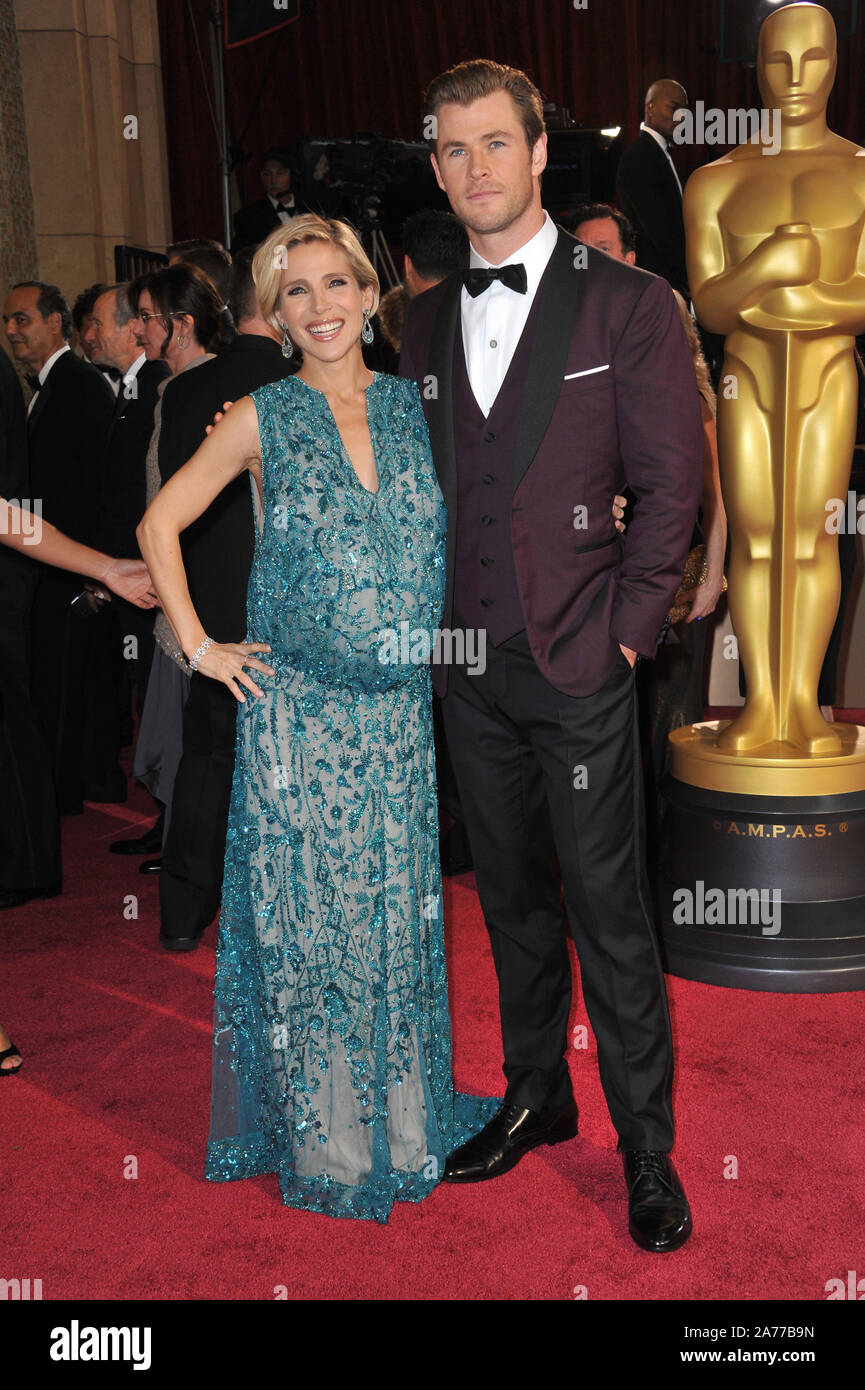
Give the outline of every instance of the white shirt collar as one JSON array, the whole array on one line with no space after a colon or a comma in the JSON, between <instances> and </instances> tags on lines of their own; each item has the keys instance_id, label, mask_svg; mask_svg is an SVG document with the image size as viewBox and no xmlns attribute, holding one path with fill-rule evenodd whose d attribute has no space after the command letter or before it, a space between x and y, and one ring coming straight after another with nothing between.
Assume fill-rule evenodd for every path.
<instances>
[{"instance_id":1,"label":"white shirt collar","mask_svg":"<svg viewBox=\"0 0 865 1390\"><path fill-rule=\"evenodd\" d=\"M122 381L123 386L128 385L137 375L146 360L146 354L142 351L141 353L131 365L123 376Z\"/></svg>"},{"instance_id":2,"label":"white shirt collar","mask_svg":"<svg viewBox=\"0 0 865 1390\"><path fill-rule=\"evenodd\" d=\"M558 230L548 213L544 210L544 223L537 233L526 243L498 264L522 263L525 267L527 278L527 295L533 296L550 259L558 238ZM483 258L472 245L470 251L470 268L499 268Z\"/></svg>"},{"instance_id":3,"label":"white shirt collar","mask_svg":"<svg viewBox=\"0 0 865 1390\"><path fill-rule=\"evenodd\" d=\"M681 179L671 154L669 142L658 132L643 122L640 128L652 136L664 153L676 180L680 195L683 196L683 191Z\"/></svg>"},{"instance_id":4,"label":"white shirt collar","mask_svg":"<svg viewBox=\"0 0 865 1390\"><path fill-rule=\"evenodd\" d=\"M65 344L48 358L38 373L38 378L40 387L44 385L48 375L53 365L59 357L70 350L69 345Z\"/></svg>"},{"instance_id":5,"label":"white shirt collar","mask_svg":"<svg viewBox=\"0 0 865 1390\"><path fill-rule=\"evenodd\" d=\"M669 154L669 145L664 136L643 121L640 126L640 130L650 134L655 141L664 152L665 154Z\"/></svg>"},{"instance_id":6,"label":"white shirt collar","mask_svg":"<svg viewBox=\"0 0 865 1390\"><path fill-rule=\"evenodd\" d=\"M273 207L276 212L285 211L289 211L295 207L295 201L294 194L290 193L290 201L286 204L281 203L278 198L274 198L270 195L266 195L269 199Z\"/></svg>"}]
</instances>

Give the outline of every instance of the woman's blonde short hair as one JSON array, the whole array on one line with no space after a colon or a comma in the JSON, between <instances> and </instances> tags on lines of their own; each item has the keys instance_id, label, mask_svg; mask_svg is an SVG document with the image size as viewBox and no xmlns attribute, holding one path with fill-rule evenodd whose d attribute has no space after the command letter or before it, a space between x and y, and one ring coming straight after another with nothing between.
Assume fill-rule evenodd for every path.
<instances>
[{"instance_id":1,"label":"woman's blonde short hair","mask_svg":"<svg viewBox=\"0 0 865 1390\"><path fill-rule=\"evenodd\" d=\"M330 242L342 251L361 290L371 287L374 292L374 301L370 313L372 317L377 311L380 294L379 279L356 234L350 225L342 221L325 218L316 214L303 214L274 230L259 247L252 260L252 272L262 317L276 329L280 328L276 313L283 271L286 267L285 253L296 246L316 242Z\"/></svg>"}]
</instances>

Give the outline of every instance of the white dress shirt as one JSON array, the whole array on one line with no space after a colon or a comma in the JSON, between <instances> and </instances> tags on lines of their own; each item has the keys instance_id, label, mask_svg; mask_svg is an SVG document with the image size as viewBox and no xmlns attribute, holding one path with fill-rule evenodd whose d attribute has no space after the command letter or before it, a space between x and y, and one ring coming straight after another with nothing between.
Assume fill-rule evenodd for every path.
<instances>
[{"instance_id":1,"label":"white dress shirt","mask_svg":"<svg viewBox=\"0 0 865 1390\"><path fill-rule=\"evenodd\" d=\"M501 264L521 263L526 267L527 291L523 295L496 280L483 293L473 298L463 286L461 300L461 319L463 344L469 380L477 402L485 417L489 414L509 368L515 350L526 324L539 283L556 245L559 232L546 211L543 226L525 245L512 253ZM469 267L486 269L492 266L471 246Z\"/></svg>"},{"instance_id":2,"label":"white dress shirt","mask_svg":"<svg viewBox=\"0 0 865 1390\"><path fill-rule=\"evenodd\" d=\"M130 384L134 381L138 373L146 360L146 354L142 351L124 374L120 383L120 388L123 392L126 399L135 399L137 392L128 390Z\"/></svg>"},{"instance_id":3,"label":"white dress shirt","mask_svg":"<svg viewBox=\"0 0 865 1390\"><path fill-rule=\"evenodd\" d=\"M39 388L34 393L29 403L27 413L29 417L40 390L44 384L53 365L60 356L71 350L67 344L65 344L48 358L38 373Z\"/></svg>"},{"instance_id":4,"label":"white dress shirt","mask_svg":"<svg viewBox=\"0 0 865 1390\"><path fill-rule=\"evenodd\" d=\"M284 225L298 215L293 193L290 202L287 206L283 205L279 200L267 195L275 211Z\"/></svg>"},{"instance_id":5,"label":"white dress shirt","mask_svg":"<svg viewBox=\"0 0 865 1390\"><path fill-rule=\"evenodd\" d=\"M652 136L664 153L671 167L679 189L680 195L682 195L683 191L680 179L674 163L670 154L669 145L664 136L644 122L640 126L640 130L645 132Z\"/></svg>"}]
</instances>

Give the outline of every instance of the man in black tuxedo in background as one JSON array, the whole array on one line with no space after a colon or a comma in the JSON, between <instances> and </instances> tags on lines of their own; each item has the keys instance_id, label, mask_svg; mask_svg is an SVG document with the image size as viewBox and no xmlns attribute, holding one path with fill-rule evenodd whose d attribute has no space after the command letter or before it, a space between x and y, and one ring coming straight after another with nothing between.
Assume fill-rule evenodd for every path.
<instances>
[{"instance_id":1,"label":"man in black tuxedo in background","mask_svg":"<svg viewBox=\"0 0 865 1390\"><path fill-rule=\"evenodd\" d=\"M48 896L59 891L61 875L59 829L48 749L30 702L29 638L32 600L39 568L28 559L5 546L0 546L0 909L15 906L35 896ZM0 350L0 497L31 505L26 446L25 406L19 378L5 351Z\"/></svg>"},{"instance_id":2,"label":"man in black tuxedo in background","mask_svg":"<svg viewBox=\"0 0 865 1390\"><path fill-rule=\"evenodd\" d=\"M689 296L685 255L685 237L682 213L682 185L670 153L677 111L688 106L687 94L681 84L669 79L662 79L651 84L645 99L645 116L637 140L623 152L618 166L616 188L617 202L630 221L637 234L637 266L664 278L688 300Z\"/></svg>"},{"instance_id":3,"label":"man in black tuxedo in background","mask_svg":"<svg viewBox=\"0 0 865 1390\"><path fill-rule=\"evenodd\" d=\"M583 203L574 210L568 228L578 240L630 265L636 265L636 238L632 226L622 212L608 204L600 203Z\"/></svg>"},{"instance_id":4,"label":"man in black tuxedo in background","mask_svg":"<svg viewBox=\"0 0 865 1390\"><path fill-rule=\"evenodd\" d=\"M256 247L274 230L301 212L292 189L292 156L290 150L275 145L264 152L260 166L260 176L265 192L264 197L243 207L235 216L235 237L232 249L234 253L247 246Z\"/></svg>"},{"instance_id":5,"label":"man in black tuxedo in background","mask_svg":"<svg viewBox=\"0 0 865 1390\"><path fill-rule=\"evenodd\" d=\"M72 353L68 344L73 322L67 301L57 287L40 281L25 281L14 286L6 299L3 317L13 356L27 368L34 393L27 412L31 494L41 501L43 517L75 540L91 545L96 544L102 464L116 398L101 371ZM85 795L96 800L114 800L126 794L120 769L98 769L98 778L89 778L82 752L88 693L88 646L92 640L78 616L92 616L82 579L48 567L40 567L33 609L32 640L32 697L54 759L59 814L80 813Z\"/></svg>"},{"instance_id":6,"label":"man in black tuxedo in background","mask_svg":"<svg viewBox=\"0 0 865 1390\"><path fill-rule=\"evenodd\" d=\"M468 267L469 243L463 226L451 213L440 209L423 208L407 218L402 227L400 238L403 251L403 278L399 284L382 295L373 324L396 356L396 367L390 361L380 369L387 371L397 370L405 314L411 300L436 285L449 274ZM376 368L364 351L364 359L368 366Z\"/></svg>"},{"instance_id":7,"label":"man in black tuxedo in background","mask_svg":"<svg viewBox=\"0 0 865 1390\"><path fill-rule=\"evenodd\" d=\"M22 502L26 498L30 498L25 405L19 378L6 353L2 351L0 355L0 496L7 500ZM13 559L15 552L4 548L0 553ZM32 566L26 565L27 572L32 571Z\"/></svg>"},{"instance_id":8,"label":"man in black tuxedo in background","mask_svg":"<svg viewBox=\"0 0 865 1390\"><path fill-rule=\"evenodd\" d=\"M237 702L225 685L194 673L184 714L182 757L178 768L160 877L161 941L166 950L192 950L219 908L227 821L234 762ZM231 345L210 362L179 378L163 397L158 458L163 485L195 453L223 402L237 400L259 387L290 375L300 363L283 357L279 337L260 315L251 268L254 247L235 256L230 305L238 333ZM216 642L243 642L246 637L246 596L254 546L253 496L245 474L228 486L181 538L183 559L193 604Z\"/></svg>"},{"instance_id":9,"label":"man in black tuxedo in background","mask_svg":"<svg viewBox=\"0 0 865 1390\"><path fill-rule=\"evenodd\" d=\"M84 330L83 341L95 366L114 369L119 377L117 398L103 463L98 528L99 546L110 554L123 558L141 558L135 531L146 507L146 455L153 430L158 386L171 372L162 360L147 361L138 333L140 326L126 283L105 288L92 307L89 326ZM122 744L115 713L122 705L124 722L129 723L129 684L134 691L137 711L141 716L154 647L153 631L154 611L141 609L113 596L97 620L105 628L105 663L100 684L112 694L112 710L101 700L105 732ZM160 849L161 821L143 836L111 842L111 853L148 854Z\"/></svg>"},{"instance_id":10,"label":"man in black tuxedo in background","mask_svg":"<svg viewBox=\"0 0 865 1390\"><path fill-rule=\"evenodd\" d=\"M145 459L153 430L158 386L171 373L166 361L148 361L138 337L138 322L126 283L106 288L94 304L89 327L83 337L96 367L113 367L119 375L119 389L103 462L98 531L99 546L107 553L122 558L141 558L135 531L146 509ZM132 662L130 669L140 715L153 651L153 613L114 597L111 605L119 625L118 636L134 635L138 652L126 659Z\"/></svg>"},{"instance_id":11,"label":"man in black tuxedo in background","mask_svg":"<svg viewBox=\"0 0 865 1390\"><path fill-rule=\"evenodd\" d=\"M84 356L89 361L93 361L88 334L96 301L109 287L106 283L98 282L83 290L76 298L71 308L74 331ZM100 364L95 363L106 377L109 385L116 397L120 380L113 368L103 368Z\"/></svg>"}]
</instances>

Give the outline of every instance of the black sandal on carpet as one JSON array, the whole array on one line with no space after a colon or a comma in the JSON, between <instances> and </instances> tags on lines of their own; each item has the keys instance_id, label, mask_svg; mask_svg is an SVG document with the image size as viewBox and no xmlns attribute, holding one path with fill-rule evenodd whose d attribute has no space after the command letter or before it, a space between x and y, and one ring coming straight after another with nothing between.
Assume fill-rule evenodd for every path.
<instances>
[{"instance_id":1,"label":"black sandal on carpet","mask_svg":"<svg viewBox=\"0 0 865 1390\"><path fill-rule=\"evenodd\" d=\"M23 1064L23 1060L19 1060L18 1066L10 1068L5 1068L1 1065L5 1059L11 1057L17 1057L21 1059L21 1054L10 1039L10 1046L5 1050L0 1053L0 1076L11 1076L17 1074L20 1070Z\"/></svg>"}]
</instances>

